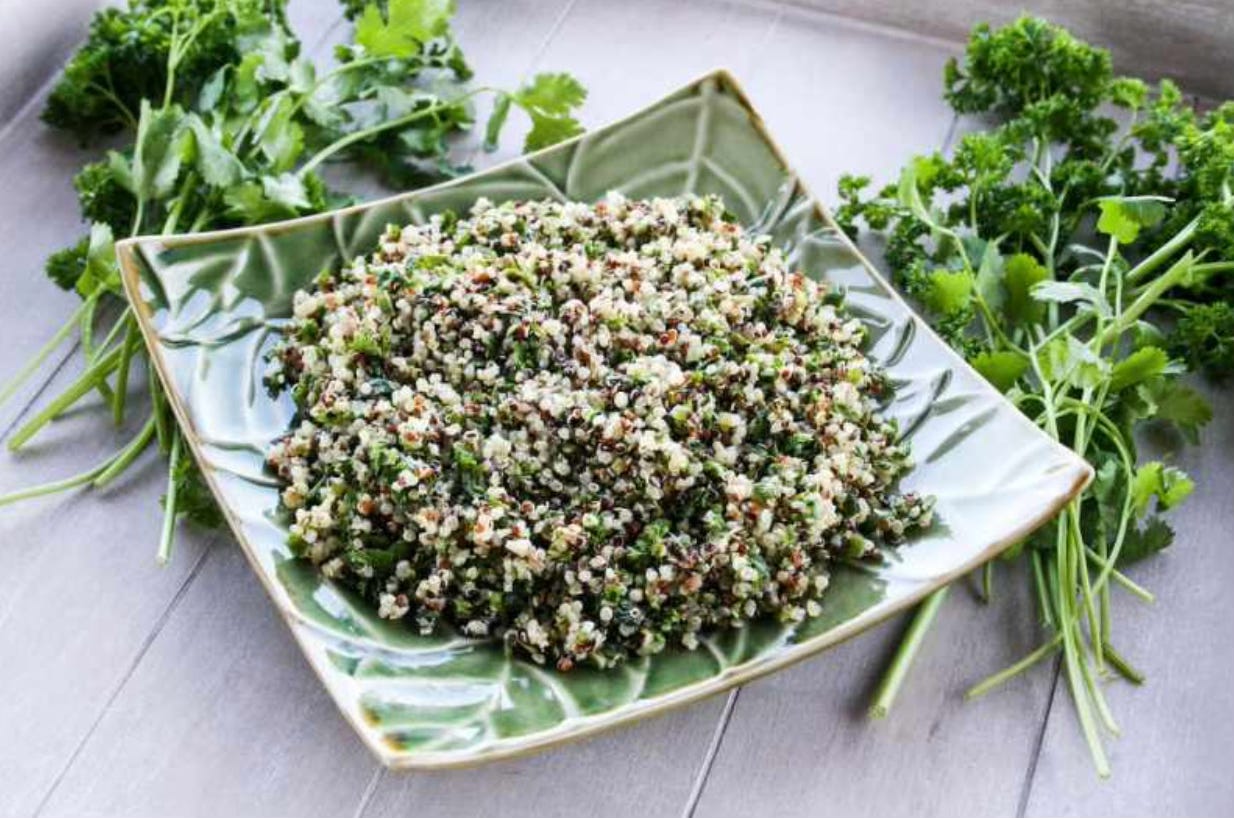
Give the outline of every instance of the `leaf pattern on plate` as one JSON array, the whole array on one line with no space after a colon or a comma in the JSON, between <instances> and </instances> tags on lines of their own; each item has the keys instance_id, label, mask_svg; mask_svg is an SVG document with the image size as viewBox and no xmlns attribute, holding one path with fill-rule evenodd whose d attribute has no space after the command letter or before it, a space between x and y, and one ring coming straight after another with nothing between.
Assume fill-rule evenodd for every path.
<instances>
[{"instance_id":1,"label":"leaf pattern on plate","mask_svg":"<svg viewBox=\"0 0 1234 818\"><path fill-rule=\"evenodd\" d=\"M719 71L622 121L502 166L429 189L292 222L197 236L144 238L122 243L119 251L130 295L143 305L142 325L192 445L250 560L338 705L381 759L392 766L437 767L502 757L593 731L716 692L819 651L881 620L1018 540L1046 519L1089 478L1086 464L1042 434L939 341L852 247L786 166L732 78ZM637 198L694 192L719 194L749 229L770 233L798 267L842 290L849 308L869 326L872 356L887 368L898 389L885 411L897 419L918 464L904 486L937 496L941 523L875 568L837 568L820 616L795 626L767 620L707 636L695 651L675 648L607 672L584 668L563 675L509 655L499 645L443 631L428 637L378 618L370 607L289 555L276 487L264 471L263 451L293 417L289 398L271 399L261 386L265 354L290 312L292 294L323 270L369 252L388 223L420 222L443 210L465 211L480 196L496 201L547 197L593 201L613 189Z\"/></svg>"}]
</instances>

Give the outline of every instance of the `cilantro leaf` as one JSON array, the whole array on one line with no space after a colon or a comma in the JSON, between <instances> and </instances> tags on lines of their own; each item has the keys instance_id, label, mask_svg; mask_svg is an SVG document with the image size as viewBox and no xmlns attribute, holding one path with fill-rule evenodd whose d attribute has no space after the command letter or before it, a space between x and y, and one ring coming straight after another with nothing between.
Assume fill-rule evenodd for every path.
<instances>
[{"instance_id":1,"label":"cilantro leaf","mask_svg":"<svg viewBox=\"0 0 1234 818\"><path fill-rule=\"evenodd\" d=\"M1023 356L1011 351L987 351L979 354L969 362L989 382L1002 392L1009 391L1028 369L1029 363Z\"/></svg>"},{"instance_id":2,"label":"cilantro leaf","mask_svg":"<svg viewBox=\"0 0 1234 818\"><path fill-rule=\"evenodd\" d=\"M200 117L194 115L187 118L187 124L194 141L194 164L204 181L209 185L219 188L227 188L237 183L243 176L245 171L243 163L230 151L225 148L220 139Z\"/></svg>"},{"instance_id":3,"label":"cilantro leaf","mask_svg":"<svg viewBox=\"0 0 1234 818\"><path fill-rule=\"evenodd\" d=\"M538 150L553 145L582 133L584 129L580 123L572 117L564 116L546 116L533 113L531 117L532 121L532 128L526 138L524 148L528 152Z\"/></svg>"},{"instance_id":4,"label":"cilantro leaf","mask_svg":"<svg viewBox=\"0 0 1234 818\"><path fill-rule=\"evenodd\" d=\"M102 223L93 223L91 227L82 272L75 282L76 291L84 298L107 292L118 295L121 289L119 268L115 256L113 235L110 227Z\"/></svg>"},{"instance_id":5,"label":"cilantro leaf","mask_svg":"<svg viewBox=\"0 0 1234 818\"><path fill-rule=\"evenodd\" d=\"M1016 327L1039 322L1044 314L1044 308L1041 302L1032 296L1034 286L1049 279L1049 272L1032 256L1025 253L1018 253L1007 258L1004 264L1003 282L1007 292L1004 310L1008 322Z\"/></svg>"},{"instance_id":6,"label":"cilantro leaf","mask_svg":"<svg viewBox=\"0 0 1234 818\"><path fill-rule=\"evenodd\" d=\"M565 73L539 73L513 96L521 107L528 110L534 110L546 115L556 117L565 116L585 102L587 94L585 88L572 75Z\"/></svg>"},{"instance_id":7,"label":"cilantro leaf","mask_svg":"<svg viewBox=\"0 0 1234 818\"><path fill-rule=\"evenodd\" d=\"M1109 385L1111 390L1118 391L1145 381L1166 371L1169 365L1169 358L1163 350L1154 346L1145 346L1136 350L1113 366Z\"/></svg>"},{"instance_id":8,"label":"cilantro leaf","mask_svg":"<svg viewBox=\"0 0 1234 818\"><path fill-rule=\"evenodd\" d=\"M1080 341L1071 334L1048 343L1046 347L1043 365L1045 376L1052 380L1063 381L1082 388L1096 388L1109 374L1111 366L1108 360L1099 356L1086 344Z\"/></svg>"},{"instance_id":9,"label":"cilantro leaf","mask_svg":"<svg viewBox=\"0 0 1234 818\"><path fill-rule=\"evenodd\" d=\"M1194 482L1181 470L1171 466L1167 466L1159 461L1152 461L1137 468L1130 486L1132 504L1137 516L1144 516L1151 502L1155 497L1160 510L1168 510L1178 505L1190 495L1194 489Z\"/></svg>"},{"instance_id":10,"label":"cilantro leaf","mask_svg":"<svg viewBox=\"0 0 1234 818\"><path fill-rule=\"evenodd\" d=\"M1160 223L1166 214L1165 199L1161 197L1119 197L1102 199L1099 203L1101 214L1097 223L1097 230L1113 237L1123 244L1134 244L1142 229L1155 226Z\"/></svg>"},{"instance_id":11,"label":"cilantro leaf","mask_svg":"<svg viewBox=\"0 0 1234 818\"><path fill-rule=\"evenodd\" d=\"M170 194L179 175L181 164L189 151L184 111L177 106L153 109L148 100L142 100L135 150L131 166L132 182L134 190L141 199L164 198Z\"/></svg>"},{"instance_id":12,"label":"cilantro leaf","mask_svg":"<svg viewBox=\"0 0 1234 818\"><path fill-rule=\"evenodd\" d=\"M524 111L531 120L532 127L525 140L524 150L529 152L558 143L582 132L583 128L572 112L585 102L586 89L571 75L563 73L540 73L513 94L502 94L497 97L486 127L485 148L493 150L513 104Z\"/></svg>"},{"instance_id":13,"label":"cilantro leaf","mask_svg":"<svg viewBox=\"0 0 1234 818\"><path fill-rule=\"evenodd\" d=\"M278 173L291 169L304 150L305 140L303 127L294 120L296 106L292 98L286 97L278 104L273 107L258 128L260 149L267 159L273 172Z\"/></svg>"},{"instance_id":14,"label":"cilantro leaf","mask_svg":"<svg viewBox=\"0 0 1234 818\"><path fill-rule=\"evenodd\" d=\"M384 14L377 3L367 4L356 23L355 39L371 56L382 57L411 58L417 56L424 44L447 33L455 9L453 0L389 0Z\"/></svg>"},{"instance_id":15,"label":"cilantro leaf","mask_svg":"<svg viewBox=\"0 0 1234 818\"><path fill-rule=\"evenodd\" d=\"M1132 526L1128 530L1116 563L1120 567L1136 563L1169 547L1174 542L1174 532L1171 526L1158 516L1153 514L1143 527Z\"/></svg>"},{"instance_id":16,"label":"cilantro leaf","mask_svg":"<svg viewBox=\"0 0 1234 818\"><path fill-rule=\"evenodd\" d=\"M1032 298L1039 302L1067 304L1072 303L1079 303L1104 316L1110 315L1111 307L1105 295L1092 285L1081 282L1043 281L1031 287Z\"/></svg>"},{"instance_id":17,"label":"cilantro leaf","mask_svg":"<svg viewBox=\"0 0 1234 818\"><path fill-rule=\"evenodd\" d=\"M1211 405L1195 390L1175 380L1169 380L1161 383L1152 390L1152 398L1155 404L1155 419L1173 425L1184 437L1193 442L1198 441L1199 429L1212 420L1213 415Z\"/></svg>"}]
</instances>

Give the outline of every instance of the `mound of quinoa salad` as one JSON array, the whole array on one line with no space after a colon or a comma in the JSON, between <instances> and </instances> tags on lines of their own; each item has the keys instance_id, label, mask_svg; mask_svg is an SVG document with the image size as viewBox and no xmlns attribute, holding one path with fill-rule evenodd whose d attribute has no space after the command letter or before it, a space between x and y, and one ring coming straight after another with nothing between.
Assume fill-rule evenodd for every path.
<instances>
[{"instance_id":1,"label":"mound of quinoa salad","mask_svg":"<svg viewBox=\"0 0 1234 818\"><path fill-rule=\"evenodd\" d=\"M602 667L676 643L695 648L701 630L739 626L764 614L792 623L821 612L832 562L862 558L930 523L932 501L894 488L911 463L894 425L875 412L890 386L863 353L864 328L820 284L791 269L767 236L747 235L715 196L633 201L613 195L597 205L543 201L475 205L468 217L436 216L426 225L388 228L376 251L294 295L294 317L272 355L271 390L291 390L298 413L291 429L271 446L267 461L282 482L293 550L372 601L381 617L406 620L427 633L444 620L468 636L501 638L516 651L566 670L583 663Z\"/></svg>"}]
</instances>

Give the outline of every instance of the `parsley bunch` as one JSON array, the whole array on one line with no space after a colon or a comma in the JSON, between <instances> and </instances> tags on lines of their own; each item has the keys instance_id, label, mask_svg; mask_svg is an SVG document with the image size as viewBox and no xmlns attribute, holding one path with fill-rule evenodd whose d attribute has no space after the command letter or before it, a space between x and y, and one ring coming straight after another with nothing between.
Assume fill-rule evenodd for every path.
<instances>
[{"instance_id":1,"label":"parsley bunch","mask_svg":"<svg viewBox=\"0 0 1234 818\"><path fill-rule=\"evenodd\" d=\"M860 222L886 237L886 258L896 284L921 304L933 327L1024 414L1094 465L1095 481L1052 522L1015 548L1038 598L1044 644L1021 661L972 688L977 696L1060 651L1081 726L1100 775L1109 774L1101 734L1118 732L1100 683L1114 674L1139 684L1143 677L1116 649L1110 595L1115 584L1146 600L1152 596L1123 573L1124 566L1168 546L1174 534L1162 515L1185 500L1194 484L1182 471L1160 460L1140 462L1136 437L1149 426L1172 428L1182 440L1194 441L1212 411L1181 376L1193 370L1229 371L1234 364L1234 196L1234 104L1199 114L1168 80L1155 87L1113 73L1109 54L1040 19L1024 18L1003 28L975 27L962 61L952 60L945 70L945 98L958 114L975 116L984 129L965 134L951 153L914 157L894 183L867 197L868 178L843 178L837 220L852 235ZM885 714L937 603L922 608L876 699L875 712ZM988 599L993 566L987 565L983 579Z\"/></svg>"},{"instance_id":2,"label":"parsley bunch","mask_svg":"<svg viewBox=\"0 0 1234 818\"><path fill-rule=\"evenodd\" d=\"M326 161L349 161L378 171L389 184L405 188L434 182L470 170L451 161L451 138L473 126L473 100L482 93L496 96L496 110L486 131L487 144L494 147L512 106L528 114L533 125L525 147L532 150L581 131L573 115L586 92L569 74L541 74L516 92L467 86L472 73L451 30L453 0L390 0L365 4L348 0L343 7L356 21L352 41L337 48L335 65L323 67L306 58L284 12L285 0L131 0L127 8L102 10L94 17L87 40L71 60L50 95L43 119L86 142L122 133L128 144L85 166L73 181L89 234L47 260L47 275L57 286L78 292L83 301L70 320L0 392L2 403L60 346L76 335L87 364L81 376L15 432L7 445L15 451L88 394L99 393L118 425L126 415L129 378L135 366L149 379L148 419L130 443L88 472L0 497L0 505L84 485L103 486L114 480L153 444L170 459L160 559L168 558L178 517L213 527L222 518L184 446L172 413L144 353L133 311L124 301L112 243L116 236L203 230L259 223L320 212L353 200L329 188L319 172ZM119 304L119 317L97 333L104 319L108 302Z\"/></svg>"}]
</instances>

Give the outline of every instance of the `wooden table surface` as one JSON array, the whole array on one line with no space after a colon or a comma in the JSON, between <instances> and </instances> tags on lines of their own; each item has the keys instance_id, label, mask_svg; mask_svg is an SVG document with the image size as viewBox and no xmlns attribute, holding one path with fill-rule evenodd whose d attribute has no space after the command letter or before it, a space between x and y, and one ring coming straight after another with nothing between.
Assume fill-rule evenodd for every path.
<instances>
[{"instance_id":1,"label":"wooden table surface","mask_svg":"<svg viewBox=\"0 0 1234 818\"><path fill-rule=\"evenodd\" d=\"M1063 815L1214 815L1234 813L1234 552L1231 547L1234 453L1231 394L1206 387L1218 409L1203 445L1180 457L1200 487L1177 521L1178 546L1134 572L1160 599L1152 607L1118 598L1119 646L1150 675L1144 688L1111 682L1107 692L1125 733L1110 744L1114 778L1097 781L1056 668L1043 667L976 704L961 700L967 685L1023 655L1040 640L1022 575L1000 570L995 605L982 606L966 586L951 594L891 718L874 724L864 717L870 690L905 623L893 621L828 653L739 690L617 732L527 758L464 771L430 774L387 772L368 755L318 683L229 535L183 532L170 567L154 564L164 469L151 457L105 493L76 493L0 509L0 816L46 815L545 816ZM511 85L537 69L573 71L592 92L583 117L595 125L624 114L714 66L727 66L743 81L797 169L826 202L840 173L858 170L886 180L910 153L945 146L954 124L939 96L943 63L959 46L795 4L693 0L460 0L458 34L483 83ZM0 273L0 379L7 379L71 312L76 299L51 289L39 270L46 255L81 232L69 177L88 155L37 121L50 72L81 32L95 0L34 4L0 0L0 25L46 36L42 73L0 56L0 169L0 246L8 260ZM113 452L128 430L112 430L94 406L56 423L21 456L0 456L0 492L79 471ZM79 362L62 354L0 411L2 436L75 376ZM308 49L323 54L346 31L332 0L292 0L292 18Z\"/></svg>"}]
</instances>

